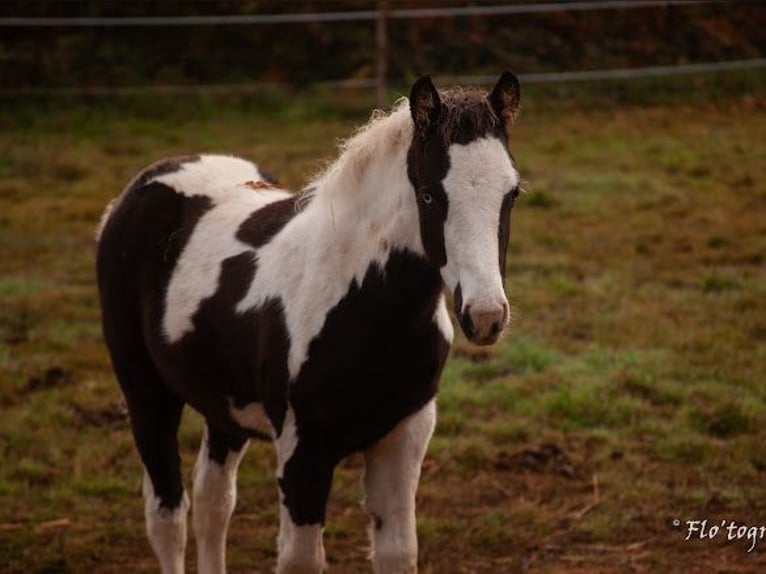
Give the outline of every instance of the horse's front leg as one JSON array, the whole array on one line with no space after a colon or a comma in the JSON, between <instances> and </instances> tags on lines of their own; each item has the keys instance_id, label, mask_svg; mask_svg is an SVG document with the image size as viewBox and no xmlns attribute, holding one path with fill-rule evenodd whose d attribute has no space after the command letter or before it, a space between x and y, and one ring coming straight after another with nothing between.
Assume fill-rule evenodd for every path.
<instances>
[{"instance_id":1,"label":"horse's front leg","mask_svg":"<svg viewBox=\"0 0 766 574\"><path fill-rule=\"evenodd\" d=\"M245 439L228 435L207 425L194 472L193 499L192 507L194 528L196 537L199 574L224 574L226 570L226 540L229 524L236 502L237 493L236 482L237 469L245 452L247 443Z\"/></svg>"},{"instance_id":2,"label":"horse's front leg","mask_svg":"<svg viewBox=\"0 0 766 574\"><path fill-rule=\"evenodd\" d=\"M278 539L278 551L277 574L320 574L325 566L325 554L322 539L326 505L331 486L334 464L327 459L323 450L319 445L313 444L310 438L297 437L292 412L290 408L280 436L276 441L278 467L277 474L280 492L280 527Z\"/></svg>"},{"instance_id":3,"label":"horse's front leg","mask_svg":"<svg viewBox=\"0 0 766 574\"><path fill-rule=\"evenodd\" d=\"M365 453L366 466L364 479L365 493L365 506L372 516L372 559L376 574L411 574L417 572L417 558L418 552L416 531L415 498L423 459L435 425L436 415L435 404L433 400L419 411L398 424L391 432Z\"/></svg>"}]
</instances>

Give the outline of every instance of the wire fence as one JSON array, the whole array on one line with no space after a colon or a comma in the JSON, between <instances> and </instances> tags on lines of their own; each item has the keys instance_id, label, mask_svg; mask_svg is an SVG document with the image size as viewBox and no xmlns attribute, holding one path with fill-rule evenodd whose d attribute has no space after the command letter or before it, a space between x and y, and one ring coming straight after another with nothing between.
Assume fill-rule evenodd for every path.
<instances>
[{"instance_id":1,"label":"wire fence","mask_svg":"<svg viewBox=\"0 0 766 574\"><path fill-rule=\"evenodd\" d=\"M538 3L390 9L386 0L379 0L379 9L335 12L177 16L116 17L0 17L0 28L101 27L217 26L347 22L376 20L378 24L376 32L379 47L377 59L378 73L376 78L365 78L325 81L320 84L326 87L367 89L377 88L379 101L385 91L386 41L385 20L454 17L486 17L498 15L537 14L560 12L653 8L675 6L752 3L756 0L607 0L542 2ZM549 84L590 81L639 79L766 68L766 57L732 61L691 63L668 66L652 66L633 68L526 73L519 74L521 81L528 84ZM232 84L116 86L33 87L0 87L0 97L29 96L67 96L90 95L99 96L155 94L163 95L220 94L245 94L256 93L279 84L265 82L247 82ZM440 82L476 85L492 85L496 80L495 76L457 75L435 79Z\"/></svg>"}]
</instances>

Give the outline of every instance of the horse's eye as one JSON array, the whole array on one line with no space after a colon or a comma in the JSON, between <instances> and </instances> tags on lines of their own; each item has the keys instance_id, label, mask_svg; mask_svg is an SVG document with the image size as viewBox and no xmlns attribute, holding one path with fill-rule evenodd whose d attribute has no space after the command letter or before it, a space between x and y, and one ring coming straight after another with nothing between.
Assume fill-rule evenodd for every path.
<instances>
[{"instance_id":1,"label":"horse's eye","mask_svg":"<svg viewBox=\"0 0 766 574\"><path fill-rule=\"evenodd\" d=\"M433 200L433 198L431 194L426 192L421 195L422 201L426 204L431 204Z\"/></svg>"}]
</instances>

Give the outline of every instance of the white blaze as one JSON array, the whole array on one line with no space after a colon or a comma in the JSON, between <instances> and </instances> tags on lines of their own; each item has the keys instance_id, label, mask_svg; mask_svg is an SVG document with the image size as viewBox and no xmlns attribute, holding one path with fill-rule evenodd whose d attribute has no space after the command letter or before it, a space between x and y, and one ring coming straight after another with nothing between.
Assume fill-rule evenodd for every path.
<instances>
[{"instance_id":1,"label":"white blaze","mask_svg":"<svg viewBox=\"0 0 766 574\"><path fill-rule=\"evenodd\" d=\"M491 308L506 302L499 265L498 227L503 197L519 184L519 178L504 144L498 138L486 137L465 145L455 144L449 147L450 169L443 181L449 204L448 215L444 230L447 263L442 272L444 280L452 291L460 283L464 305L469 303L475 308Z\"/></svg>"}]
</instances>

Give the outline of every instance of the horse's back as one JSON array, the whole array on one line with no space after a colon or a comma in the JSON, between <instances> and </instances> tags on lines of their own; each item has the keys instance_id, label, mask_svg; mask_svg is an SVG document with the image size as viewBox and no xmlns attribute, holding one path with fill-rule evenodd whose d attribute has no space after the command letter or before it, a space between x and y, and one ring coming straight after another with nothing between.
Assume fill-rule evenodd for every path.
<instances>
[{"instance_id":1,"label":"horse's back","mask_svg":"<svg viewBox=\"0 0 766 574\"><path fill-rule=\"evenodd\" d=\"M201 218L217 204L228 203L236 196L251 195L245 186L256 184L269 185L252 162L229 156L202 155L171 158L160 161L141 171L106 209L97 233L97 275L102 297L118 287L146 290L161 288L167 280ZM269 202L252 193L250 205L240 205L244 209L255 210Z\"/></svg>"}]
</instances>

